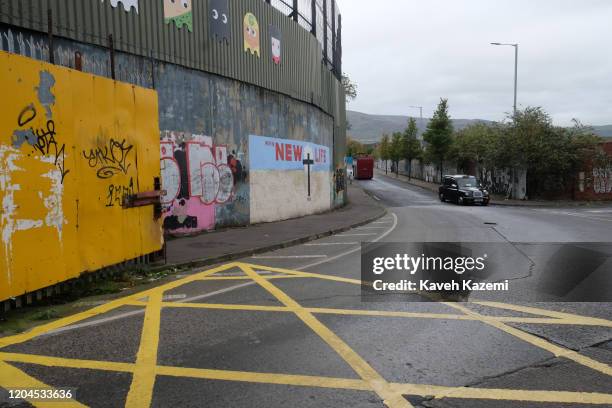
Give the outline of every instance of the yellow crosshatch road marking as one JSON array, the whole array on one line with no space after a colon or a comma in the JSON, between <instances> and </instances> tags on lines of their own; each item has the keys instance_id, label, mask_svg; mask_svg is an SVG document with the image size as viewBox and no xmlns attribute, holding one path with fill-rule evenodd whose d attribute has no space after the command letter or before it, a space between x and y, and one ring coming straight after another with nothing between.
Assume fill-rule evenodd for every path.
<instances>
[{"instance_id":1,"label":"yellow crosshatch road marking","mask_svg":"<svg viewBox=\"0 0 612 408\"><path fill-rule=\"evenodd\" d=\"M338 315L474 321L494 327L520 340L547 351L558 357L565 358L612 377L612 368L608 365L506 324L511 323L574 325L612 327L612 321L533 307L494 302L477 301L471 302L485 306L536 315L535 317L491 316L478 313L456 303L442 302L455 310L457 314L323 308L302 306L272 283L277 280L295 278L324 280L360 286L361 280L234 262L194 274L173 282L97 306L87 311L39 326L29 332L0 339L0 388L52 388L15 367L9 363L27 363L41 366L99 370L132 373L132 381L125 406L144 407L151 405L156 375L215 380L368 391L378 394L388 407L411 407L405 396L432 396L437 399L448 398L560 403L576 403L598 405L612 405L612 394L555 390L496 389L467 387L449 387L436 385L397 383L389 382L373 369L371 365L329 328L317 319L317 314L334 314ZM209 309L293 313L328 344L359 375L359 379L257 372L161 366L157 363L162 308ZM136 362L130 363L64 358L40 355L3 352L1 348L26 342L36 337L127 305L145 308L145 315ZM209 280L240 280L253 281L276 298L283 306L172 302L163 301L164 293L192 282ZM39 407L58 406L57 402L29 401L33 405ZM74 407L85 406L74 400L62 401L61 406ZM245 275L222 276L224 272L237 268ZM277 275L260 274L256 271L272 272Z\"/></svg>"}]
</instances>

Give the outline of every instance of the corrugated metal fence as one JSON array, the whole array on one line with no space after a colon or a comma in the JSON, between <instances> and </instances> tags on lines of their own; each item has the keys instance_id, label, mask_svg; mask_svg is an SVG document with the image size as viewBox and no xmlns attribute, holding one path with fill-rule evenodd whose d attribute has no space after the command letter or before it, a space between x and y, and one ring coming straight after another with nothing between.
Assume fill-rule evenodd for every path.
<instances>
[{"instance_id":1,"label":"corrugated metal fence","mask_svg":"<svg viewBox=\"0 0 612 408\"><path fill-rule=\"evenodd\" d=\"M37 31L48 32L50 27L54 35L105 47L109 47L109 35L112 35L114 48L121 51L221 75L269 89L315 105L333 116L340 127L344 124L343 98L340 82L322 61L323 52L319 40L297 22L287 16L281 11L262 0L229 0L231 35L229 44L212 39L209 33L208 0L193 0L193 32L164 22L164 0L125 0L114 8L114 0L0 0L0 22ZM252 12L259 21L261 40L261 58L256 58L243 51L243 18L246 12ZM269 29L269 25L275 25L282 33L282 62L279 66L272 62ZM132 8L127 11L121 5L136 3L139 9ZM329 10L332 0L322 2Z\"/></svg>"}]
</instances>

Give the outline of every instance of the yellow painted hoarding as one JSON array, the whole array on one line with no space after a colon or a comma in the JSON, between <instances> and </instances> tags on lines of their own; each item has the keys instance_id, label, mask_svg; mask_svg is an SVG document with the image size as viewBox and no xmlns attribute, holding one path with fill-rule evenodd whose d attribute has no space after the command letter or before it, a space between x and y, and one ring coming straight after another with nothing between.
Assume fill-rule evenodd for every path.
<instances>
[{"instance_id":1,"label":"yellow painted hoarding","mask_svg":"<svg viewBox=\"0 0 612 408\"><path fill-rule=\"evenodd\" d=\"M95 270L159 250L163 242L161 221L155 219L153 206L126 208L122 205L124 196L154 190L154 179L160 176L157 92L8 53L0 52L0 132L0 300L30 292L78 276L83 272Z\"/></svg>"}]
</instances>

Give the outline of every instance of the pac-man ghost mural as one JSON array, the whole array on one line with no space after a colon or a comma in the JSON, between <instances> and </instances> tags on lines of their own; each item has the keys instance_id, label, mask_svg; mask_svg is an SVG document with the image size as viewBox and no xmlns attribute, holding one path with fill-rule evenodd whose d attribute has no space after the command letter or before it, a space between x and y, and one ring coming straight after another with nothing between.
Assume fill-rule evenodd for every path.
<instances>
[{"instance_id":1,"label":"pac-man ghost mural","mask_svg":"<svg viewBox=\"0 0 612 408\"><path fill-rule=\"evenodd\" d=\"M281 34L280 30L276 27L270 24L269 28L271 40L271 51L272 59L275 64L280 64L281 60Z\"/></svg>"},{"instance_id":2,"label":"pac-man ghost mural","mask_svg":"<svg viewBox=\"0 0 612 408\"><path fill-rule=\"evenodd\" d=\"M230 17L229 13L228 0L209 0L209 17L210 37L212 38L216 37L220 41L226 40L229 43L231 35L230 24Z\"/></svg>"},{"instance_id":3,"label":"pac-man ghost mural","mask_svg":"<svg viewBox=\"0 0 612 408\"><path fill-rule=\"evenodd\" d=\"M112 7L115 8L117 7L119 2L121 2L125 11L127 12L131 11L131 8L134 7L136 11L137 14L138 12L138 0L109 0ZM102 3L106 2L104 1L106 0L102 0Z\"/></svg>"},{"instance_id":4,"label":"pac-man ghost mural","mask_svg":"<svg viewBox=\"0 0 612 408\"><path fill-rule=\"evenodd\" d=\"M164 20L166 24L170 24L173 20L176 26L179 29L185 26L191 33L193 30L192 4L192 0L163 0L164 4Z\"/></svg>"},{"instance_id":5,"label":"pac-man ghost mural","mask_svg":"<svg viewBox=\"0 0 612 408\"><path fill-rule=\"evenodd\" d=\"M247 12L244 17L243 29L244 39L244 52L250 51L252 54L256 54L259 58L260 54L260 40L259 25L257 19L253 13Z\"/></svg>"}]
</instances>

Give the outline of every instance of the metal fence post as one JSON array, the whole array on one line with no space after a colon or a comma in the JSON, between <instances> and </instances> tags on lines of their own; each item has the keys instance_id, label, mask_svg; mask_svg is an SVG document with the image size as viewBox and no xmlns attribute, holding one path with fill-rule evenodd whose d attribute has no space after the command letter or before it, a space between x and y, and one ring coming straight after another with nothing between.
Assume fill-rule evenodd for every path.
<instances>
[{"instance_id":1,"label":"metal fence post","mask_svg":"<svg viewBox=\"0 0 612 408\"><path fill-rule=\"evenodd\" d=\"M332 24L331 23L332 29L332 65L335 71L336 53L336 5L335 0L331 0Z\"/></svg>"},{"instance_id":2,"label":"metal fence post","mask_svg":"<svg viewBox=\"0 0 612 408\"><path fill-rule=\"evenodd\" d=\"M292 5L293 10L292 15L293 13L293 20L296 22L298 22L299 16L298 4L298 0L293 0L293 7Z\"/></svg>"},{"instance_id":3,"label":"metal fence post","mask_svg":"<svg viewBox=\"0 0 612 408\"><path fill-rule=\"evenodd\" d=\"M323 44L324 42L323 50L324 60L327 65L328 57L328 40L327 19L327 0L323 0Z\"/></svg>"},{"instance_id":4,"label":"metal fence post","mask_svg":"<svg viewBox=\"0 0 612 408\"><path fill-rule=\"evenodd\" d=\"M336 67L337 73L339 80L342 76L342 17L340 13L338 16L338 23L336 41L336 53L334 58L334 62Z\"/></svg>"},{"instance_id":5,"label":"metal fence post","mask_svg":"<svg viewBox=\"0 0 612 408\"><path fill-rule=\"evenodd\" d=\"M48 37L49 57L49 61L52 65L53 64L55 63L54 58L54 49L53 26L52 9L48 8L47 12L48 22Z\"/></svg>"},{"instance_id":6,"label":"metal fence post","mask_svg":"<svg viewBox=\"0 0 612 408\"><path fill-rule=\"evenodd\" d=\"M311 31L312 35L316 38L317 34L317 13L316 0L311 0Z\"/></svg>"},{"instance_id":7,"label":"metal fence post","mask_svg":"<svg viewBox=\"0 0 612 408\"><path fill-rule=\"evenodd\" d=\"M113 35L109 33L108 40L108 45L110 52L110 61L111 77L114 81L115 77L115 59L114 46Z\"/></svg>"}]
</instances>

